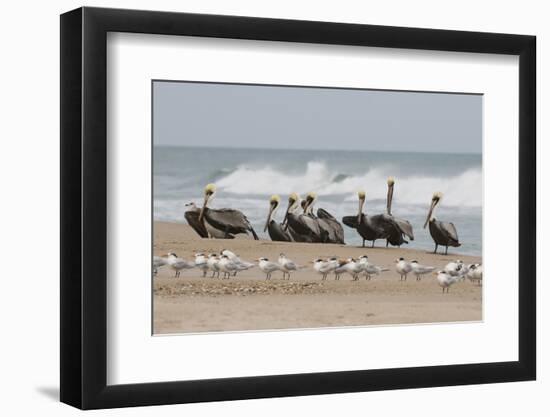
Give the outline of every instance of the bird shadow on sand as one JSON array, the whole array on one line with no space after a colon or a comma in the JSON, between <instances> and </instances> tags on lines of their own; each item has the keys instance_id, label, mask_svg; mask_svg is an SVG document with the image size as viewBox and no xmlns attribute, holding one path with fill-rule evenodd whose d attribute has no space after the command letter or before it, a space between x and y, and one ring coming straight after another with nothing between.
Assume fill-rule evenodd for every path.
<instances>
[{"instance_id":1,"label":"bird shadow on sand","mask_svg":"<svg viewBox=\"0 0 550 417\"><path fill-rule=\"evenodd\" d=\"M55 386L48 386L46 387L36 387L36 391L51 400L55 401L59 401L60 393L59 387Z\"/></svg>"}]
</instances>

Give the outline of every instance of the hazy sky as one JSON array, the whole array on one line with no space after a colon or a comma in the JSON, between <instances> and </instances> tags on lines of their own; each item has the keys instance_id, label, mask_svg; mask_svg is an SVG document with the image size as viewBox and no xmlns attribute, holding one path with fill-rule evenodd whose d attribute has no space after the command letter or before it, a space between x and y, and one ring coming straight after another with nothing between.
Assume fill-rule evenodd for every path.
<instances>
[{"instance_id":1,"label":"hazy sky","mask_svg":"<svg viewBox=\"0 0 550 417\"><path fill-rule=\"evenodd\" d=\"M442 94L339 89L304 88L176 82L154 82L154 145L201 146L320 149L482 153L482 95Z\"/></svg>"}]
</instances>

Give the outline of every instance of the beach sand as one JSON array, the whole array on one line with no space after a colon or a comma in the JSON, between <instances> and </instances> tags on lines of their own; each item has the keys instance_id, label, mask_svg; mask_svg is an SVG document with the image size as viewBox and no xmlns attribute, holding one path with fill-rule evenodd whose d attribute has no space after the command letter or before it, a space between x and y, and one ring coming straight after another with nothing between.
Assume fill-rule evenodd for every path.
<instances>
[{"instance_id":1,"label":"beach sand","mask_svg":"<svg viewBox=\"0 0 550 417\"><path fill-rule=\"evenodd\" d=\"M449 255L434 254L421 250L401 248L385 248L385 242L378 240L376 248L361 248L343 245L255 241L242 235L233 240L201 239L189 226L182 224L154 222L154 254L162 256L171 251L187 260L193 260L194 251L217 252L225 248L237 254L244 260L252 262L261 256L276 261L280 253L284 253L298 264L308 268L293 273L290 280L283 280L280 272L274 273L271 280L266 280L263 272L256 267L225 280L210 277L202 278L202 273L195 269L182 272L180 278L174 278L174 272L164 265L154 279L154 334L330 327L468 321L482 321L482 288L466 280L453 285L448 294L443 294L434 275L428 274L419 282L412 273L402 282L394 267L396 258L415 259L422 264L443 268L450 260L461 259L465 263L481 263L481 257L453 254L453 249L449 247ZM353 281L350 275L345 274L336 282L332 273L325 282L311 267L311 261L318 257L336 256L341 258L356 257L367 254L370 262L390 269L368 281L363 277L358 281Z\"/></svg>"}]
</instances>

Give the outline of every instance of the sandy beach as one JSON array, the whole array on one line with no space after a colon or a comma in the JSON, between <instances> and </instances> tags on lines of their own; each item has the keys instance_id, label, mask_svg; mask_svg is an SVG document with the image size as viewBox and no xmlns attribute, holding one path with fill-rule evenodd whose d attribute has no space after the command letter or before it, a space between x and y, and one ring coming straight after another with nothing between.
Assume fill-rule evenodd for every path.
<instances>
[{"instance_id":1,"label":"sandy beach","mask_svg":"<svg viewBox=\"0 0 550 417\"><path fill-rule=\"evenodd\" d=\"M154 333L158 334L327 327L469 321L482 320L482 288L468 281L459 282L451 287L449 294L443 294L434 276L430 274L418 282L411 273L406 281L401 281L394 267L396 258L415 259L422 264L442 268L451 260L460 259L466 264L482 262L480 257L457 254L450 247L448 256L404 248L385 248L385 242L379 241L376 248L364 248L342 245L255 241L244 236L231 240L201 239L188 225L172 223L154 222L154 254L162 256L170 251L187 260L193 260L194 251L219 252L225 247L251 263L261 256L276 261L281 252L299 264L308 267L293 274L290 280L283 280L279 271L267 282L261 270L256 267L225 280L209 277L203 278L199 270L182 271L180 278L174 278L174 272L166 266L161 268L154 280ZM370 262L390 269L368 281L363 277L358 281L353 281L350 275L343 275L340 281L335 281L333 274L325 281L311 268L311 261L318 257L358 257L367 254ZM423 230L417 233L428 233Z\"/></svg>"}]
</instances>

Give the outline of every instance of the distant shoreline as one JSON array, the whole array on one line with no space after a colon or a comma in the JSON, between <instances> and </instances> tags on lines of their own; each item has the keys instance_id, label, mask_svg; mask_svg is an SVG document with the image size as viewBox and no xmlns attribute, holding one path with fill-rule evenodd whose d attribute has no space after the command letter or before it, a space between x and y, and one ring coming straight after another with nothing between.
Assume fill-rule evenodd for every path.
<instances>
[{"instance_id":1,"label":"distant shoreline","mask_svg":"<svg viewBox=\"0 0 550 417\"><path fill-rule=\"evenodd\" d=\"M279 150L287 150L301 152L311 152L313 149L303 148L295 148L285 147L287 148L264 147L218 146L179 145L169 144L153 144L153 147L166 148L178 148L201 149L237 150L256 150L260 151ZM460 155L477 156L482 157L482 153L470 152L440 152L418 151L413 149L409 150L401 150L397 151L385 150L359 149L324 148L321 151L328 151L340 153L354 153L358 152L373 153L385 153L408 154L412 153L417 154L427 154L431 155L435 154L446 155Z\"/></svg>"}]
</instances>

